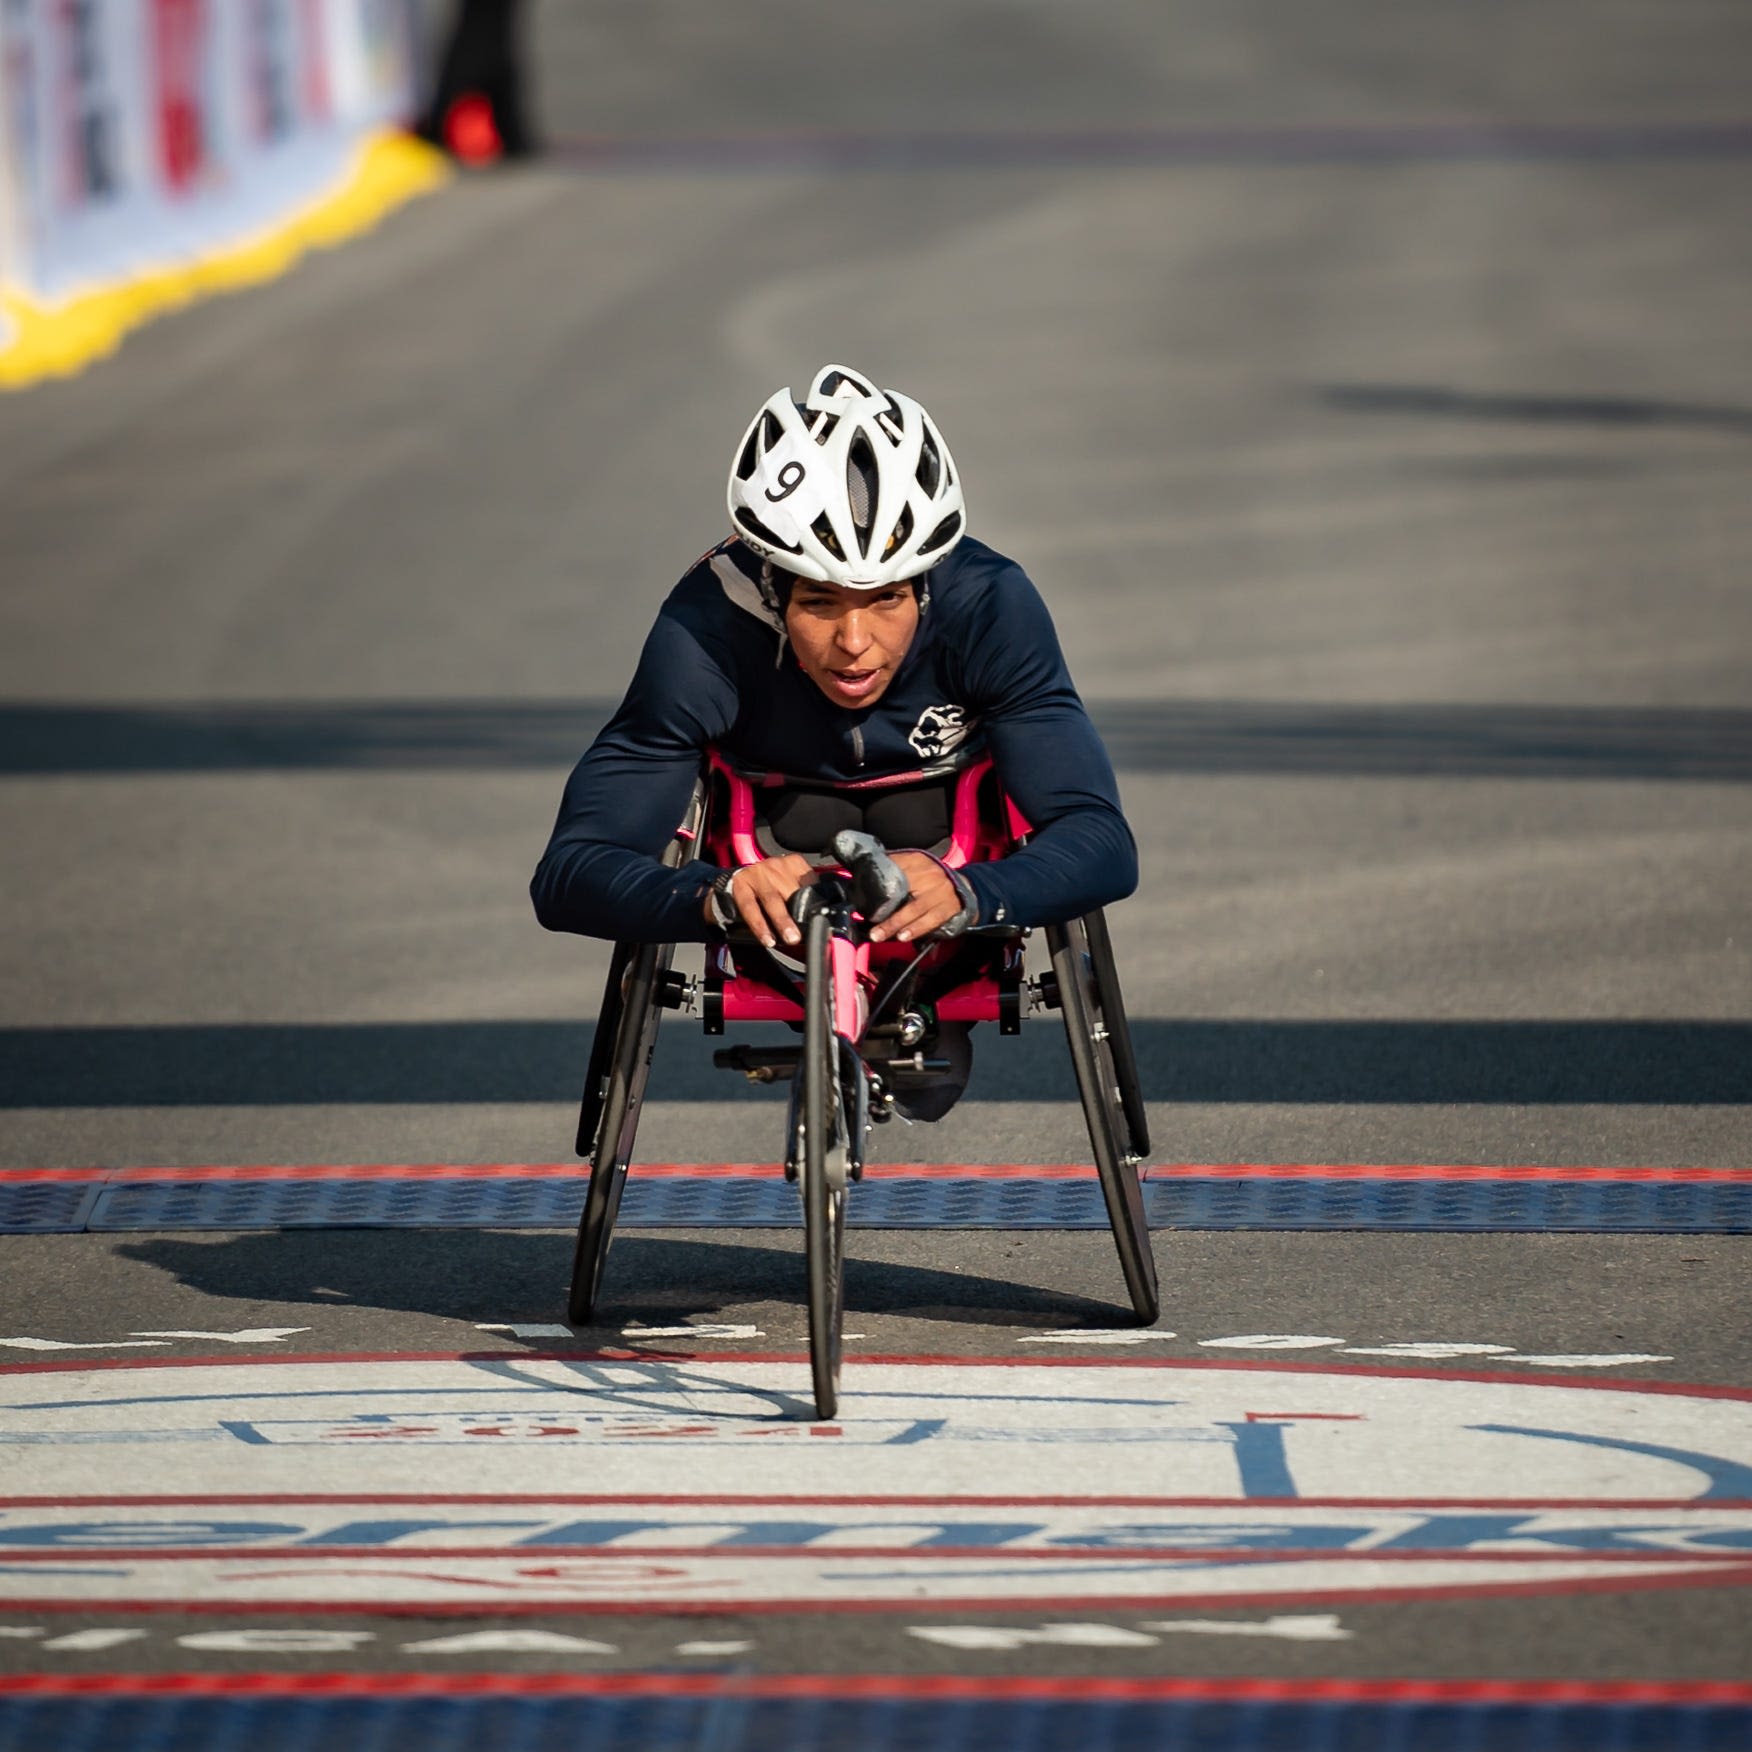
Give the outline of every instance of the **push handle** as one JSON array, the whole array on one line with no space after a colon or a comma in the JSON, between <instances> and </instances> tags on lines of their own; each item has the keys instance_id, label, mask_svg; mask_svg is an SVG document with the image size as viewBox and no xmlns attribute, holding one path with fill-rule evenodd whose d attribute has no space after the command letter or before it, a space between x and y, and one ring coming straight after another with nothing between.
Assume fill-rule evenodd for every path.
<instances>
[{"instance_id":1,"label":"push handle","mask_svg":"<svg viewBox=\"0 0 1752 1752\"><path fill-rule=\"evenodd\" d=\"M847 829L836 833L828 849L852 875L848 898L851 905L871 925L883 923L910 898L910 887L906 877L876 838L868 833Z\"/></svg>"}]
</instances>

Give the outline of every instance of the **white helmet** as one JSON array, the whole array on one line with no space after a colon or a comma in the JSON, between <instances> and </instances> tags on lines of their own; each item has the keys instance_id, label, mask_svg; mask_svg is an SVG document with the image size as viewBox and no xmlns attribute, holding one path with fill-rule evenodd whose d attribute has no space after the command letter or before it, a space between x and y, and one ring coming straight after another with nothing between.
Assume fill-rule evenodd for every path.
<instances>
[{"instance_id":1,"label":"white helmet","mask_svg":"<svg viewBox=\"0 0 1752 1752\"><path fill-rule=\"evenodd\" d=\"M787 572L860 589L877 588L920 575L946 556L965 530L963 493L950 455L925 408L907 396L881 391L859 373L832 364L816 374L805 403L796 404L788 387L771 396L756 416L737 452L728 483L727 504L737 534L755 551Z\"/></svg>"}]
</instances>

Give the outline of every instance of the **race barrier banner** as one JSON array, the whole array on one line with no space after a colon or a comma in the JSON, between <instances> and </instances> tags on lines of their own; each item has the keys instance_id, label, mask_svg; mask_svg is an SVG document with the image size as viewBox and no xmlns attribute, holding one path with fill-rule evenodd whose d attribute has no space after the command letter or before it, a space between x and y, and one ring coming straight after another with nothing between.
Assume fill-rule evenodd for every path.
<instances>
[{"instance_id":1,"label":"race barrier banner","mask_svg":"<svg viewBox=\"0 0 1752 1752\"><path fill-rule=\"evenodd\" d=\"M307 249L349 237L446 174L440 154L398 132L417 102L415 19L406 0L0 0L0 388L66 374L113 349L124 333L160 310L277 275Z\"/></svg>"}]
</instances>

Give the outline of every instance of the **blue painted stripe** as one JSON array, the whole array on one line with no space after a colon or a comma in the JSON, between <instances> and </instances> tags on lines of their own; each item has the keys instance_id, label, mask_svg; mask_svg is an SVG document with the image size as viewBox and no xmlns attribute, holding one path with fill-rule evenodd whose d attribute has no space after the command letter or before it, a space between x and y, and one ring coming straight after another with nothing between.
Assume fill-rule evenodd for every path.
<instances>
[{"instance_id":1,"label":"blue painted stripe","mask_svg":"<svg viewBox=\"0 0 1752 1752\"><path fill-rule=\"evenodd\" d=\"M1549 1232L1752 1233L1752 1181L1406 1179L1263 1175L1234 1178L1165 1175L1145 1183L1146 1211L1154 1227L1212 1230L1395 1230L1413 1232ZM586 1181L582 1168L577 1177L406 1178L111 1181L103 1184L0 1183L0 1232L215 1230L354 1227L570 1228L579 1217ZM849 1206L853 1226L891 1228L1104 1229L1107 1221L1092 1169L1087 1178L989 1179L885 1175L858 1186ZM796 1226L800 1219L798 1195L779 1175L692 1179L680 1175L641 1178L634 1166L619 1221L624 1228L759 1228Z\"/></svg>"},{"instance_id":2,"label":"blue painted stripe","mask_svg":"<svg viewBox=\"0 0 1752 1752\"><path fill-rule=\"evenodd\" d=\"M740 1698L724 1695L694 1698L357 1698L16 1699L0 1702L0 1752L310 1752L310 1748L370 1746L376 1752L628 1752L695 1752L699 1748L807 1746L817 1752L1011 1752L1274 1752L1293 1746L1303 1752L1497 1752L1508 1746L1549 1752L1743 1752L1752 1741L1752 1712L1733 1705L1358 1703L1341 1702L896 1700Z\"/></svg>"}]
</instances>

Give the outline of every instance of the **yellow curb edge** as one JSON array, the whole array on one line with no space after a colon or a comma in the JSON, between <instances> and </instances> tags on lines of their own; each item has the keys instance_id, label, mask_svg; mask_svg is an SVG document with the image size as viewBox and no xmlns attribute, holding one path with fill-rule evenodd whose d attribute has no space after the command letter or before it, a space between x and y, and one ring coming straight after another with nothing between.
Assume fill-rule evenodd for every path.
<instances>
[{"instance_id":1,"label":"yellow curb edge","mask_svg":"<svg viewBox=\"0 0 1752 1752\"><path fill-rule=\"evenodd\" d=\"M286 272L310 250L331 247L370 230L395 208L446 183L453 172L441 151L398 130L383 130L362 141L346 174L335 187L274 225L194 259L150 268L123 280L95 287L52 305L40 305L17 288L0 284L0 392L25 388L45 380L72 376L116 350L126 335L161 314L199 300L266 282Z\"/></svg>"}]
</instances>

